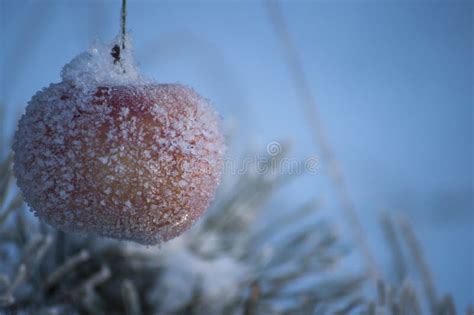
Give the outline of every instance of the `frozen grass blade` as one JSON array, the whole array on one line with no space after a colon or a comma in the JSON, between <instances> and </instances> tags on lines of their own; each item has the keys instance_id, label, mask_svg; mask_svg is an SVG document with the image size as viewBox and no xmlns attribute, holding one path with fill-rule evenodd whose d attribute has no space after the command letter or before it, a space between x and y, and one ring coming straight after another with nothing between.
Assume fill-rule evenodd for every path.
<instances>
[{"instance_id":1,"label":"frozen grass blade","mask_svg":"<svg viewBox=\"0 0 474 315\"><path fill-rule=\"evenodd\" d=\"M49 289L58 283L62 278L68 274L73 272L73 270L79 265L89 260L91 256L87 250L81 250L79 253L70 257L61 265L53 272L49 275L45 282L44 287L45 291Z\"/></svg>"},{"instance_id":2,"label":"frozen grass blade","mask_svg":"<svg viewBox=\"0 0 474 315\"><path fill-rule=\"evenodd\" d=\"M140 315L141 313L141 308L137 290L133 283L129 280L125 280L122 285L122 296L124 303L127 315Z\"/></svg>"},{"instance_id":3,"label":"frozen grass blade","mask_svg":"<svg viewBox=\"0 0 474 315\"><path fill-rule=\"evenodd\" d=\"M381 214L381 224L384 235L387 243L390 248L390 252L392 256L392 260L394 263L396 279L398 284L402 283L406 276L406 264L404 260L402 249L396 232L394 223L390 216L386 211Z\"/></svg>"},{"instance_id":4,"label":"frozen grass blade","mask_svg":"<svg viewBox=\"0 0 474 315\"><path fill-rule=\"evenodd\" d=\"M367 267L373 279L377 281L379 274L375 260L369 248L364 231L357 215L354 203L350 197L342 172L331 147L327 140L323 126L317 110L317 104L313 95L308 81L303 70L298 54L288 29L278 2L274 0L266 0L265 2L268 14L272 22L286 58L286 61L291 73L294 85L302 101L301 103L311 126L313 130L313 137L322 154L323 159L328 163L328 171L344 210L351 226L353 235L363 255Z\"/></svg>"},{"instance_id":5,"label":"frozen grass blade","mask_svg":"<svg viewBox=\"0 0 474 315\"><path fill-rule=\"evenodd\" d=\"M419 272L420 272L425 293L429 302L431 312L434 314L437 312L438 306L438 302L436 290L433 281L428 265L425 260L423 256L420 244L416 238L412 229L408 222L401 218L399 223L402 230L402 235L404 236L407 246L410 251L411 255L414 259Z\"/></svg>"}]
</instances>

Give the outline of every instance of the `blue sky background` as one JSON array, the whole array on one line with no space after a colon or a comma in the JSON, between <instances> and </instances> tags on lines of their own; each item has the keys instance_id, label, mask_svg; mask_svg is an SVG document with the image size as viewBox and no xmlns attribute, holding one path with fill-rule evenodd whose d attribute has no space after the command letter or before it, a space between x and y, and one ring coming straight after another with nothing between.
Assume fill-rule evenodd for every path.
<instances>
[{"instance_id":1,"label":"blue sky background","mask_svg":"<svg viewBox=\"0 0 474 315\"><path fill-rule=\"evenodd\" d=\"M406 216L415 227L442 294L451 291L460 310L474 301L473 108L473 3L468 1L288 1L282 3L282 9L319 107L321 117L344 173L372 247L383 264L388 266L377 221L381 209ZM283 55L264 6L260 1L161 1L129 0L128 26L134 38L136 56L143 73L161 82L182 82L192 86L215 103L237 143L262 148L269 142L286 139L292 142L292 155L299 158L319 155ZM62 66L87 47L96 37L109 42L118 32L120 1L34 1L0 0L0 100L12 114L22 109L37 90L59 80ZM347 227L322 163L319 174L303 176L284 189L274 204L293 206L316 197L322 199L324 212L336 218L341 232L347 231ZM11 132L14 124L9 125L3 127Z\"/></svg>"}]
</instances>

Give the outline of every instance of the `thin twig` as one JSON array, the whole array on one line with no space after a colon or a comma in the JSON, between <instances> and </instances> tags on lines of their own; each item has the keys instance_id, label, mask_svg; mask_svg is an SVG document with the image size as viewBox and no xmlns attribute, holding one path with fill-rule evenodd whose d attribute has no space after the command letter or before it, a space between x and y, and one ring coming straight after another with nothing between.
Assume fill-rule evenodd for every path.
<instances>
[{"instance_id":1,"label":"thin twig","mask_svg":"<svg viewBox=\"0 0 474 315\"><path fill-rule=\"evenodd\" d=\"M125 49L126 33L126 17L127 13L126 8L126 0L122 0L121 15L120 23L121 35L121 48L118 43L113 46L111 52L112 57L114 58L114 64L120 63L121 57L121 52Z\"/></svg>"},{"instance_id":2,"label":"thin twig","mask_svg":"<svg viewBox=\"0 0 474 315\"><path fill-rule=\"evenodd\" d=\"M122 298L124 302L126 312L124 312L128 315L140 315L141 313L141 309L140 302L137 290L135 286L131 281L127 279L122 284Z\"/></svg>"},{"instance_id":3,"label":"thin twig","mask_svg":"<svg viewBox=\"0 0 474 315\"><path fill-rule=\"evenodd\" d=\"M80 264L86 261L90 258L90 253L86 250L81 250L79 253L69 258L50 275L45 282L44 289L48 289L55 285L56 283L68 273L75 268Z\"/></svg>"},{"instance_id":4,"label":"thin twig","mask_svg":"<svg viewBox=\"0 0 474 315\"><path fill-rule=\"evenodd\" d=\"M430 305L430 309L431 313L435 314L436 312L438 302L437 295L432 276L430 271L428 265L423 256L421 247L414 233L412 228L408 222L404 219L400 219L399 223L402 230L402 234L404 237L411 254L415 261L418 269L420 273L425 293L428 299Z\"/></svg>"},{"instance_id":5,"label":"thin twig","mask_svg":"<svg viewBox=\"0 0 474 315\"><path fill-rule=\"evenodd\" d=\"M353 235L364 256L365 262L370 274L374 280L378 279L379 273L375 261L367 243L366 237L356 212L354 203L350 197L347 187L338 163L331 147L326 137L325 132L317 108L317 104L313 95L309 84L304 72L297 52L294 46L285 21L277 1L266 0L266 7L285 54L286 58L293 80L294 85L298 93L302 100L302 104L313 130L313 134L316 144L321 150L323 159L328 163L328 170L343 208L345 211L352 229Z\"/></svg>"},{"instance_id":6,"label":"thin twig","mask_svg":"<svg viewBox=\"0 0 474 315\"><path fill-rule=\"evenodd\" d=\"M73 296L83 294L90 295L93 291L95 287L107 281L111 276L111 272L110 268L106 265L102 265L101 269L84 281L77 289L73 291L71 295Z\"/></svg>"},{"instance_id":7,"label":"thin twig","mask_svg":"<svg viewBox=\"0 0 474 315\"><path fill-rule=\"evenodd\" d=\"M421 308L418 297L415 292L410 282L406 282L402 285L402 289L400 298L400 302L401 314L408 314L421 315L422 313ZM437 314L433 312L432 312L432 314Z\"/></svg>"},{"instance_id":8,"label":"thin twig","mask_svg":"<svg viewBox=\"0 0 474 315\"><path fill-rule=\"evenodd\" d=\"M125 47L126 27L126 18L127 14L126 7L126 0L122 0L121 17L121 23L122 41L122 48L124 51Z\"/></svg>"},{"instance_id":9,"label":"thin twig","mask_svg":"<svg viewBox=\"0 0 474 315\"><path fill-rule=\"evenodd\" d=\"M403 255L402 248L399 241L393 221L389 214L386 212L382 212L381 217L381 223L383 232L387 242L390 247L390 253L392 254L392 258L394 262L395 273L397 278L397 284L401 284L406 275L406 264Z\"/></svg>"},{"instance_id":10,"label":"thin twig","mask_svg":"<svg viewBox=\"0 0 474 315\"><path fill-rule=\"evenodd\" d=\"M0 164L0 208L2 207L5 200L10 187L10 183L12 182L13 173L12 175L11 168L12 156L10 153Z\"/></svg>"},{"instance_id":11,"label":"thin twig","mask_svg":"<svg viewBox=\"0 0 474 315\"><path fill-rule=\"evenodd\" d=\"M15 276L11 283L4 293L0 296L0 306L9 306L15 303L15 299L13 295L13 294L17 287L21 285L26 279L26 274L27 272L25 264L21 264L17 269L16 275Z\"/></svg>"},{"instance_id":12,"label":"thin twig","mask_svg":"<svg viewBox=\"0 0 474 315\"><path fill-rule=\"evenodd\" d=\"M12 213L20 207L23 203L23 199L21 195L22 194L18 194L10 203L8 207L1 213L0 214L0 225L2 225L7 219L11 213Z\"/></svg>"}]
</instances>

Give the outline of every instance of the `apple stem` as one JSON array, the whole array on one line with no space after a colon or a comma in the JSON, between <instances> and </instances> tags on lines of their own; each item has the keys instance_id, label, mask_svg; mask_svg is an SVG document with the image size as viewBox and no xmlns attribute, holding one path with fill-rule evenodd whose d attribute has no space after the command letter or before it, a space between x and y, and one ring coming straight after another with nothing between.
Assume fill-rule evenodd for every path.
<instances>
[{"instance_id":1,"label":"apple stem","mask_svg":"<svg viewBox=\"0 0 474 315\"><path fill-rule=\"evenodd\" d=\"M121 17L121 23L122 41L122 49L125 49L125 45L126 27L126 17L127 13L126 8L126 0L122 0Z\"/></svg>"},{"instance_id":2,"label":"apple stem","mask_svg":"<svg viewBox=\"0 0 474 315\"><path fill-rule=\"evenodd\" d=\"M126 30L126 13L127 15L126 6L126 0L122 0L121 15L121 23L120 21L122 40L121 47L117 44L113 46L111 53L111 54L114 59L114 64L119 63L121 58L121 50L125 50Z\"/></svg>"}]
</instances>

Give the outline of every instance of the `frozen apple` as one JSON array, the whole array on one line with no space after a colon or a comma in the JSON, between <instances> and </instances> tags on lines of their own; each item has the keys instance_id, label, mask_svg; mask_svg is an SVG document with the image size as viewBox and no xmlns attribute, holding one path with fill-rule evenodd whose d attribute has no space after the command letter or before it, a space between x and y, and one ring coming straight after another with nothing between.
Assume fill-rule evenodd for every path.
<instances>
[{"instance_id":1,"label":"frozen apple","mask_svg":"<svg viewBox=\"0 0 474 315\"><path fill-rule=\"evenodd\" d=\"M147 244L155 244L179 235L193 224L207 208L212 200L221 175L224 150L224 139L220 129L220 119L210 102L188 87L180 84L159 84L141 77L132 60L131 45L128 41L125 50L121 51L119 63L111 53L116 45L96 45L67 64L62 71L62 82L51 85L36 94L29 103L19 123L14 140L14 171L20 188L27 203L38 217L63 231L97 235Z\"/></svg>"}]
</instances>

